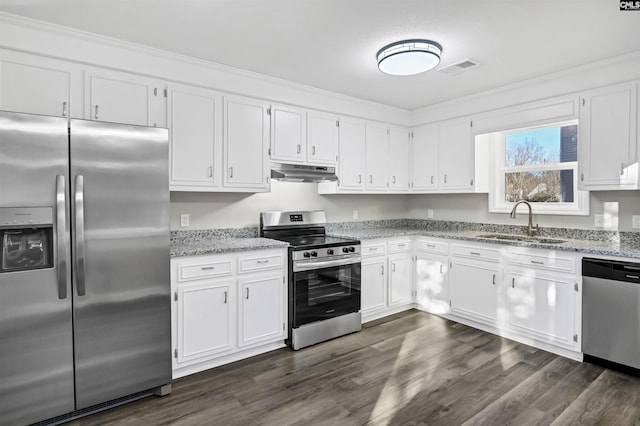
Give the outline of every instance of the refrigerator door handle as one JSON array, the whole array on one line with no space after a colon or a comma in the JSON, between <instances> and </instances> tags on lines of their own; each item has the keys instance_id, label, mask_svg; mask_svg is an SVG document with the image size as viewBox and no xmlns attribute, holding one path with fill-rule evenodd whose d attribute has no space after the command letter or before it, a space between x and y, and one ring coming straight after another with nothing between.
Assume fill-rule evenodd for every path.
<instances>
[{"instance_id":1,"label":"refrigerator door handle","mask_svg":"<svg viewBox=\"0 0 640 426\"><path fill-rule=\"evenodd\" d=\"M78 296L83 296L86 294L85 279L85 265L84 242L84 177L81 175L76 175L75 180L75 228L76 242L75 246L76 286Z\"/></svg>"},{"instance_id":2,"label":"refrigerator door handle","mask_svg":"<svg viewBox=\"0 0 640 426\"><path fill-rule=\"evenodd\" d=\"M64 175L56 175L56 218L57 262L57 273L58 295L59 299L67 299L67 269L68 261L67 257L66 224L66 188Z\"/></svg>"}]
</instances>

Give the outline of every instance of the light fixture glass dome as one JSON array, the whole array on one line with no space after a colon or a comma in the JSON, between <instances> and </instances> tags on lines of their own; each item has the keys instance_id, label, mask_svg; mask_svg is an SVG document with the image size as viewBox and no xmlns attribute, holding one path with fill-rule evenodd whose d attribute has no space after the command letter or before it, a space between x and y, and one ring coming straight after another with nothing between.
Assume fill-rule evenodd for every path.
<instances>
[{"instance_id":1,"label":"light fixture glass dome","mask_svg":"<svg viewBox=\"0 0 640 426\"><path fill-rule=\"evenodd\" d=\"M439 64L442 51L441 45L433 41L421 39L412 39L392 43L380 49L376 55L379 69L386 74L397 75L412 75L421 73L430 70Z\"/></svg>"}]
</instances>

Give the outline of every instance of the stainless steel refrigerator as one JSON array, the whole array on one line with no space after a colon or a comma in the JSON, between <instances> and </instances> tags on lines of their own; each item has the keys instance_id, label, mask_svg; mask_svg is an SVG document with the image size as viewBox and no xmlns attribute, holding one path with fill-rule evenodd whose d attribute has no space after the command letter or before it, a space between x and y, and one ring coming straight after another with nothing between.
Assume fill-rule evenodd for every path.
<instances>
[{"instance_id":1,"label":"stainless steel refrigerator","mask_svg":"<svg viewBox=\"0 0 640 426\"><path fill-rule=\"evenodd\" d=\"M166 129L152 128L0 111L0 424L28 424L87 409L125 397L143 395L150 391L162 394L170 392L171 374L169 246L168 138Z\"/></svg>"}]
</instances>

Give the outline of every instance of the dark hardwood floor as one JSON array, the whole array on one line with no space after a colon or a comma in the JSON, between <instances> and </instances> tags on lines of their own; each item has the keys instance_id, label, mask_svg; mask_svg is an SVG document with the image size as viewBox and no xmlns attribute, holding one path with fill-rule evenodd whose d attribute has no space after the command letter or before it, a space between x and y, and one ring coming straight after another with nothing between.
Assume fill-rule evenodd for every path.
<instances>
[{"instance_id":1,"label":"dark hardwood floor","mask_svg":"<svg viewBox=\"0 0 640 426\"><path fill-rule=\"evenodd\" d=\"M332 425L505 425L571 425L640 425L640 379L587 363L580 363L428 314L413 310L367 325L362 331L295 352L287 348L176 380L170 397L152 397L74 421L69 425Z\"/></svg>"}]
</instances>

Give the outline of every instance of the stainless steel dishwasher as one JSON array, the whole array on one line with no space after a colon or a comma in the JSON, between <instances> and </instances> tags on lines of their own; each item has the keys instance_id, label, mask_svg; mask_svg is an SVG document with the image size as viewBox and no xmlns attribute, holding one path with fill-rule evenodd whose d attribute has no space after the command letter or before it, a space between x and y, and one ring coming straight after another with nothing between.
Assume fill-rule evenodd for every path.
<instances>
[{"instance_id":1,"label":"stainless steel dishwasher","mask_svg":"<svg viewBox=\"0 0 640 426\"><path fill-rule=\"evenodd\" d=\"M584 258L582 262L583 288L583 319L582 323L583 345L583 352L587 361L591 357L612 362L638 369L640 368L640 263L625 262L590 258Z\"/></svg>"}]
</instances>

